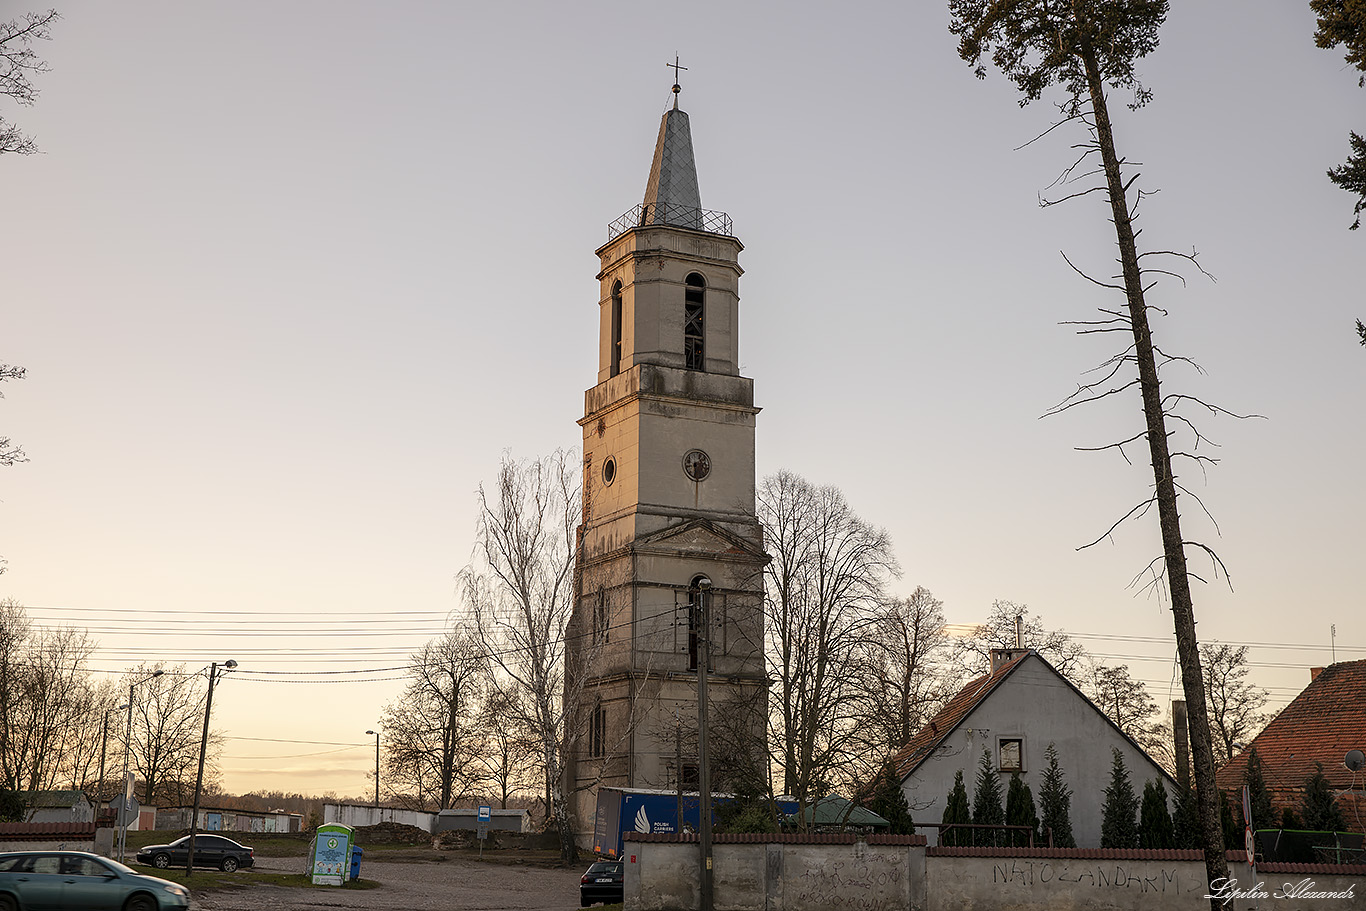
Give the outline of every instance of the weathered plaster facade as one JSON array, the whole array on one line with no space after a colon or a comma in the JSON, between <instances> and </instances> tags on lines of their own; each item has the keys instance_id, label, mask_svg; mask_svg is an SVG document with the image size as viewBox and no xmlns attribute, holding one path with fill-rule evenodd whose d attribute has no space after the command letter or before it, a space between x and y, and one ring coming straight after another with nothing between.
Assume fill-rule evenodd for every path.
<instances>
[{"instance_id":1,"label":"weathered plaster facade","mask_svg":"<svg viewBox=\"0 0 1366 911\"><path fill-rule=\"evenodd\" d=\"M675 109L664 115L647 194L636 221L600 249L599 351L597 384L586 392L583 418L584 518L580 537L576 610L570 626L568 699L573 701L565 769L580 835L591 835L598 787L658 788L695 787L698 650L711 639L710 699L716 774L748 743L762 743L766 693L763 670L762 569L766 560L755 510L755 417L752 380L739 375L739 240L709 230L698 206L687 115ZM712 620L708 630L696 629L695 601L706 597Z\"/></svg>"}]
</instances>

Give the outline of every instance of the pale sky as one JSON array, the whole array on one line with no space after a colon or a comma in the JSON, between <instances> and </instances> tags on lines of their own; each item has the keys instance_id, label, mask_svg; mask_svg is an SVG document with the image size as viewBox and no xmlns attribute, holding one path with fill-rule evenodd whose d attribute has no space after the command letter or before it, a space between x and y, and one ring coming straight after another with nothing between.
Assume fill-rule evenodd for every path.
<instances>
[{"instance_id":1,"label":"pale sky","mask_svg":"<svg viewBox=\"0 0 1366 911\"><path fill-rule=\"evenodd\" d=\"M760 476L785 468L842 488L861 515L891 531L904 572L894 591L933 590L954 624L982 621L995 598L1018 601L1144 679L1160 704L1179 694L1169 611L1126 585L1160 549L1155 517L1124 525L1109 544L1077 552L1144 496L1152 476L1143 459L1074 451L1138 432L1138 397L1040 421L1111 348L1059 325L1118 302L1071 273L1058 251L1101 276L1112 270L1113 235L1100 197L1041 211L1037 202L1083 136L1071 128L1016 151L1052 121L1048 100L1020 110L1013 87L993 71L980 83L956 54L945 4L265 2L198 4L72 0L41 52L51 65L34 108L2 110L39 141L43 155L0 158L0 361L28 367L28 379L5 385L0 426L32 459L0 473L0 596L20 599L37 621L88 626L101 645L91 667L114 674L144 658L200 666L234 657L242 667L214 696L227 788L366 794L378 713L400 690L397 668L459 608L454 576L472 556L475 492L506 450L520 458L578 444L584 392L596 378L597 258L609 222L641 199L678 52L704 207L727 211L743 244L741 371L755 380ZM1203 420L1223 462L1203 478L1184 469L1220 531L1186 502L1187 536L1215 546L1233 579L1196 588L1200 636L1254 644L1255 676L1282 706L1329 657L1331 623L1340 661L1366 657L1361 573L1366 352L1356 344L1366 232L1349 232L1352 199L1323 176L1346 157L1348 129L1366 129L1366 95L1338 53L1316 49L1307 1L1199 0L1175 4L1158 49L1140 68L1155 100L1136 115L1112 98L1120 153L1142 165L1146 248L1194 249L1218 280L1162 281L1149 301L1171 313L1154 328L1160 346L1198 360L1208 374L1171 370L1166 386L1266 420ZM0 19L34 8L5 2Z\"/></svg>"}]
</instances>

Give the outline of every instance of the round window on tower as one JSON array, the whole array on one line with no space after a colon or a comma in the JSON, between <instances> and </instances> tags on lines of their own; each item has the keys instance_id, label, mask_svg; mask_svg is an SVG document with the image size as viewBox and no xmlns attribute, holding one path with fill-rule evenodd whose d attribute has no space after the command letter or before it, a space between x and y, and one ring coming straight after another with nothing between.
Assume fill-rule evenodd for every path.
<instances>
[{"instance_id":1,"label":"round window on tower","mask_svg":"<svg viewBox=\"0 0 1366 911\"><path fill-rule=\"evenodd\" d=\"M603 462L602 471L602 475L605 485L610 486L615 480L617 468L614 457L609 457Z\"/></svg>"},{"instance_id":2,"label":"round window on tower","mask_svg":"<svg viewBox=\"0 0 1366 911\"><path fill-rule=\"evenodd\" d=\"M711 470L711 460L707 453L699 449L694 449L687 452L683 458L683 469L687 477L694 482L701 482L707 478Z\"/></svg>"}]
</instances>

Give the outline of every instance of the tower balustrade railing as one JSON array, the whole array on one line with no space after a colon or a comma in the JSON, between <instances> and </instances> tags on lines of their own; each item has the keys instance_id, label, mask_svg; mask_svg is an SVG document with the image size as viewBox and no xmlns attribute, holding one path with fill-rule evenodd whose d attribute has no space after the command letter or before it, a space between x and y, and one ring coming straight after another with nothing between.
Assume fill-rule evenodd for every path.
<instances>
[{"instance_id":1,"label":"tower balustrade railing","mask_svg":"<svg viewBox=\"0 0 1366 911\"><path fill-rule=\"evenodd\" d=\"M636 205L608 225L608 242L614 239L632 228L654 225L666 225L728 236L733 236L732 221L729 215L722 212L687 206L653 203Z\"/></svg>"}]
</instances>

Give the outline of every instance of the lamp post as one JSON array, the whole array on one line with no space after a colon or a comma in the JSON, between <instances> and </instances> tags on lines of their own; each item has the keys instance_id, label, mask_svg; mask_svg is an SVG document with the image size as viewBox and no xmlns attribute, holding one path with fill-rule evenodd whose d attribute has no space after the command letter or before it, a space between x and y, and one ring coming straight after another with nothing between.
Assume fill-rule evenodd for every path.
<instances>
[{"instance_id":1,"label":"lamp post","mask_svg":"<svg viewBox=\"0 0 1366 911\"><path fill-rule=\"evenodd\" d=\"M375 730L368 730L364 733L375 736L375 807L378 811L380 803L380 733Z\"/></svg>"},{"instance_id":2,"label":"lamp post","mask_svg":"<svg viewBox=\"0 0 1366 911\"><path fill-rule=\"evenodd\" d=\"M214 687L218 673L218 664L215 662L210 665L208 687L194 800L193 804L188 846L186 874L187 878L192 876L198 815L201 793L211 709ZM224 672L237 668L237 661L230 659L223 663Z\"/></svg>"},{"instance_id":3,"label":"lamp post","mask_svg":"<svg viewBox=\"0 0 1366 911\"><path fill-rule=\"evenodd\" d=\"M127 705L127 724L126 728L123 771L124 785L123 801L118 812L121 821L128 809L128 803L131 797L128 777L129 773L129 760L132 731L132 718L135 686L163 675L163 669L158 669L146 677L132 682L129 686L129 697ZM121 862L124 858L126 847L127 821L120 825L119 848L119 856Z\"/></svg>"}]
</instances>

